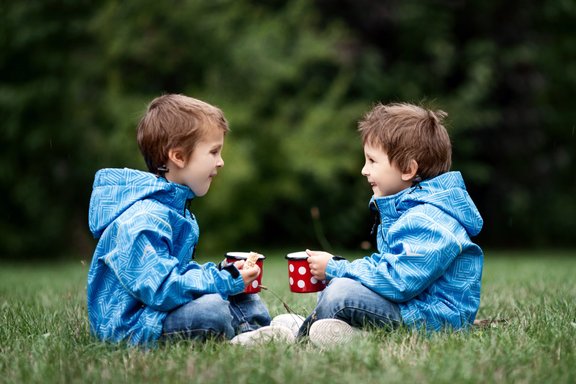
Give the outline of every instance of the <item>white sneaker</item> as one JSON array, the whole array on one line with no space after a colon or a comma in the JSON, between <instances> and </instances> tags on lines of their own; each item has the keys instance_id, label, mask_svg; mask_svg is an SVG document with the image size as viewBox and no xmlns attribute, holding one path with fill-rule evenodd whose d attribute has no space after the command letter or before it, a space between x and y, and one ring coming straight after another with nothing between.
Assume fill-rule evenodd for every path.
<instances>
[{"instance_id":1,"label":"white sneaker","mask_svg":"<svg viewBox=\"0 0 576 384\"><path fill-rule=\"evenodd\" d=\"M230 344L235 344L247 346L267 344L267 343L274 342L295 343L295 336L289 328L281 326L275 326L271 325L262 327L256 330L242 333L230 340Z\"/></svg>"},{"instance_id":2,"label":"white sneaker","mask_svg":"<svg viewBox=\"0 0 576 384\"><path fill-rule=\"evenodd\" d=\"M312 343L318 347L322 348L329 347L350 342L356 337L360 336L365 332L360 329L355 328L343 321L336 319L322 319L312 323L309 332L309 338Z\"/></svg>"},{"instance_id":3,"label":"white sneaker","mask_svg":"<svg viewBox=\"0 0 576 384\"><path fill-rule=\"evenodd\" d=\"M272 326L281 326L290 329L295 336L297 335L299 330L305 319L305 318L299 315L288 313L282 314L273 318L270 324Z\"/></svg>"}]
</instances>

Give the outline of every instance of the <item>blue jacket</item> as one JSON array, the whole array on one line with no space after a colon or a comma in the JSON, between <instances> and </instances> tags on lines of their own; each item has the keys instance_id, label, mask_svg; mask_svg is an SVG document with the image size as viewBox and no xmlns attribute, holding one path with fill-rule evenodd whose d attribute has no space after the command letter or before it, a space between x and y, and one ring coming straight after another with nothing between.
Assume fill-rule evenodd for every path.
<instances>
[{"instance_id":1,"label":"blue jacket","mask_svg":"<svg viewBox=\"0 0 576 384\"><path fill-rule=\"evenodd\" d=\"M89 224L92 234L99 240L95 250L88 275L87 290L87 304L91 332L102 340L118 341L125 340L133 344L147 343L158 339L162 333L163 323L167 313L203 294L218 293L225 297L242 292L244 285L241 275L234 278L226 271L220 271L214 263L199 264L191 260L199 235L199 227L194 217L186 208L186 202L194 197L193 193L188 187L167 181L150 173L127 169L104 169L96 173L89 209Z\"/></svg>"},{"instance_id":2,"label":"blue jacket","mask_svg":"<svg viewBox=\"0 0 576 384\"><path fill-rule=\"evenodd\" d=\"M389 300L398 303L404 323L417 328L424 327L428 330L439 330L445 327L455 329L466 327L474 321L480 302L480 293L483 262L483 253L480 247L471 241L470 237L477 235L482 228L483 220L465 188L464 182L459 172L449 172L419 183L420 187L409 188L391 196L372 198L371 207L379 212L381 218L377 235L378 253L352 262L333 260L328 261L326 272L328 278L347 277L354 279Z\"/></svg>"}]
</instances>

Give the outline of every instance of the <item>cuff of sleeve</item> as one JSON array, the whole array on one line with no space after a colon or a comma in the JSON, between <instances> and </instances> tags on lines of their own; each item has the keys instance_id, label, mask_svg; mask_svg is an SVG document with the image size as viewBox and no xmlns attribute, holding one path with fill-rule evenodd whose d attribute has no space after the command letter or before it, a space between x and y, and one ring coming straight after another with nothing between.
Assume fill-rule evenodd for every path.
<instances>
[{"instance_id":1,"label":"cuff of sleeve","mask_svg":"<svg viewBox=\"0 0 576 384\"><path fill-rule=\"evenodd\" d=\"M228 264L226 265L221 267L221 270L228 272L234 279L238 278L240 275L240 274L237 268L232 264Z\"/></svg>"},{"instance_id":2,"label":"cuff of sleeve","mask_svg":"<svg viewBox=\"0 0 576 384\"><path fill-rule=\"evenodd\" d=\"M233 280L233 288L232 286L233 291L231 294L233 295L238 294L244 292L245 288L245 285L242 277L239 274L239 277L238 277Z\"/></svg>"},{"instance_id":3,"label":"cuff of sleeve","mask_svg":"<svg viewBox=\"0 0 576 384\"><path fill-rule=\"evenodd\" d=\"M244 282L242 277L239 271L234 265L229 265L231 266L224 267L219 273L221 277L221 283L218 290L222 296L225 300L229 295L234 295L243 292L245 288Z\"/></svg>"},{"instance_id":4,"label":"cuff of sleeve","mask_svg":"<svg viewBox=\"0 0 576 384\"><path fill-rule=\"evenodd\" d=\"M337 277L343 277L345 273L347 266L350 263L344 259L337 259L333 258L328 261L325 272L327 279L330 280Z\"/></svg>"}]
</instances>

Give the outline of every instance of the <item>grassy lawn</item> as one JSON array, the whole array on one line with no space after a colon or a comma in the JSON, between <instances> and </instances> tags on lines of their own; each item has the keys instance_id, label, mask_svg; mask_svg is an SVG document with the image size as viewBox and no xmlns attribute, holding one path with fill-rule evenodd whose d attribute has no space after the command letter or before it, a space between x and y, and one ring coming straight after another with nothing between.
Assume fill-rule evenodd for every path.
<instances>
[{"instance_id":1,"label":"grassy lawn","mask_svg":"<svg viewBox=\"0 0 576 384\"><path fill-rule=\"evenodd\" d=\"M442 333L429 336L405 330L392 333L376 332L352 344L323 352L309 344L284 345L273 344L251 349L215 342L200 344L181 342L163 345L152 351L102 343L91 338L88 331L85 300L85 282L87 266L78 261L65 264L28 266L0 264L0 383L229 383L412 383L458 383L477 382L500 383L576 383L576 256L576 252L521 252L515 253L487 252L483 279L482 302L478 318L506 320L463 333ZM314 294L293 294L288 291L286 262L281 252L267 254L262 282L272 290L261 293L273 316L285 312L277 295L296 311L304 315L314 307Z\"/></svg>"}]
</instances>

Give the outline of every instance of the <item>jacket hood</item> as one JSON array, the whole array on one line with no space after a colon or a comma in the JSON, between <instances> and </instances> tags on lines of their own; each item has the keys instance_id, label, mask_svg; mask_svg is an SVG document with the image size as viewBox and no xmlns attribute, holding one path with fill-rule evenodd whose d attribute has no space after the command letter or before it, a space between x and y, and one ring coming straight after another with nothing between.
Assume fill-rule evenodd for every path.
<instances>
[{"instance_id":1,"label":"jacket hood","mask_svg":"<svg viewBox=\"0 0 576 384\"><path fill-rule=\"evenodd\" d=\"M136 202L146 199L154 199L184 214L187 201L195 197L191 189L186 186L170 182L164 178L155 176L151 173L124 168L126 169L104 169L96 172L89 208L89 227L94 237L99 238L104 230L118 217Z\"/></svg>"},{"instance_id":2,"label":"jacket hood","mask_svg":"<svg viewBox=\"0 0 576 384\"><path fill-rule=\"evenodd\" d=\"M371 200L378 208L381 213L394 217L398 217L406 210L420 204L431 204L457 220L466 230L470 236L475 236L480 233L483 225L483 220L477 208L466 190L465 184L460 172L448 172L434 178L422 181L417 186L406 189L394 195L382 197L373 197Z\"/></svg>"}]
</instances>

